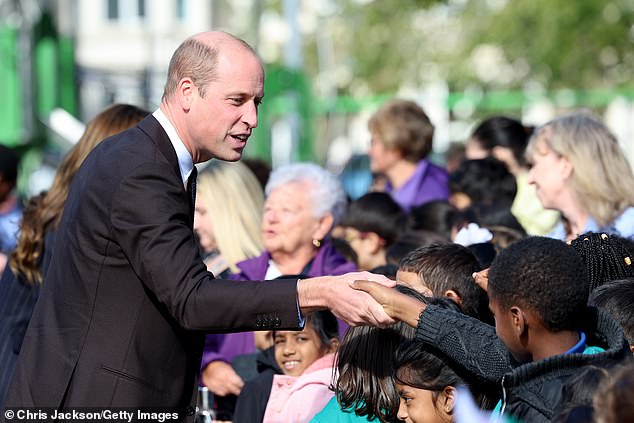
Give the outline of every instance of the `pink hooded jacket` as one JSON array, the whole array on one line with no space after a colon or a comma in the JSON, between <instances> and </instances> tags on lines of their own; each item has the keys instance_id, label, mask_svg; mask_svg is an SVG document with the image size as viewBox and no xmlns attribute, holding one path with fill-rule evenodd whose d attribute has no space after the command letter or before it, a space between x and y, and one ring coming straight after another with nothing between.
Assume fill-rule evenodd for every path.
<instances>
[{"instance_id":1,"label":"pink hooded jacket","mask_svg":"<svg viewBox=\"0 0 634 423\"><path fill-rule=\"evenodd\" d=\"M329 388L333 380L334 374L334 353L330 353L317 360L298 377L283 375L275 375L273 380L272 389L262 423L299 423L308 422L327 404L334 394Z\"/></svg>"}]
</instances>

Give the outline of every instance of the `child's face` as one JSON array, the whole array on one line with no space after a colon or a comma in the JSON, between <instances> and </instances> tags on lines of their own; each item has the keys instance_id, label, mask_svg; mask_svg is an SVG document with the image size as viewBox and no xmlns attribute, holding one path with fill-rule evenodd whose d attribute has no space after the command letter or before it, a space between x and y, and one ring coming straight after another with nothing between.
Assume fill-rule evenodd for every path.
<instances>
[{"instance_id":1,"label":"child's face","mask_svg":"<svg viewBox=\"0 0 634 423\"><path fill-rule=\"evenodd\" d=\"M310 325L306 325L303 331L278 331L274 332L275 359L278 365L284 374L291 376L299 376L315 361L330 351L321 341L314 329Z\"/></svg>"},{"instance_id":2,"label":"child's face","mask_svg":"<svg viewBox=\"0 0 634 423\"><path fill-rule=\"evenodd\" d=\"M368 270L372 268L372 259L374 247L372 241L368 236L368 233L364 233L352 227L345 227L344 238L356 254L359 268L363 270Z\"/></svg>"},{"instance_id":3,"label":"child's face","mask_svg":"<svg viewBox=\"0 0 634 423\"><path fill-rule=\"evenodd\" d=\"M424 282L419 276L416 272L405 271L398 269L396 275L396 282L410 287L421 293L426 296L433 296L432 291L426 286Z\"/></svg>"},{"instance_id":4,"label":"child's face","mask_svg":"<svg viewBox=\"0 0 634 423\"><path fill-rule=\"evenodd\" d=\"M397 418L408 423L444 423L453 421L451 414L447 414L443 410L438 408L438 402L443 400L441 392L434 401L433 391L413 387L396 382L396 386L400 396L400 403Z\"/></svg>"}]
</instances>

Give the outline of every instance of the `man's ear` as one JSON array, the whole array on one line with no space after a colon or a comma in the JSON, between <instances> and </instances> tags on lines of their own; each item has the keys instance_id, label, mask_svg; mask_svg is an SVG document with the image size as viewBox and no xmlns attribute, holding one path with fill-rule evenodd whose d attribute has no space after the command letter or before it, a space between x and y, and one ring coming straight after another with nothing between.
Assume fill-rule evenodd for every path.
<instances>
[{"instance_id":1,"label":"man's ear","mask_svg":"<svg viewBox=\"0 0 634 423\"><path fill-rule=\"evenodd\" d=\"M460 306L462 305L462 298L453 290L448 290L443 293L443 296L447 297L454 301L454 302Z\"/></svg>"},{"instance_id":2,"label":"man's ear","mask_svg":"<svg viewBox=\"0 0 634 423\"><path fill-rule=\"evenodd\" d=\"M197 88L193 82L190 78L185 77L180 80L177 86L175 95L176 94L179 100L179 104L183 111L188 112L190 109L194 99L194 95L197 93Z\"/></svg>"}]
</instances>

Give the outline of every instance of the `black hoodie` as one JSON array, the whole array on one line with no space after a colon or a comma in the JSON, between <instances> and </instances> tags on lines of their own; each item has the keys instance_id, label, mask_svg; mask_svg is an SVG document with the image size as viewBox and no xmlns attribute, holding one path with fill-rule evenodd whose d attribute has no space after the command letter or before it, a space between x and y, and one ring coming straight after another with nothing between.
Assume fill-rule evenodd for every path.
<instances>
[{"instance_id":1,"label":"black hoodie","mask_svg":"<svg viewBox=\"0 0 634 423\"><path fill-rule=\"evenodd\" d=\"M484 384L497 384L501 390L503 413L525 422L549 422L562 400L562 391L567 380L584 366L591 365L607 368L631 359L631 353L621 327L606 314L594 308L588 308L586 315L580 317L580 329L587 335L586 344L603 348L604 352L593 354L575 354L557 355L538 361L521 364L514 360L508 350L496 335L495 328L470 317L430 305L421 315L416 332L417 340L439 352L456 365Z\"/></svg>"}]
</instances>

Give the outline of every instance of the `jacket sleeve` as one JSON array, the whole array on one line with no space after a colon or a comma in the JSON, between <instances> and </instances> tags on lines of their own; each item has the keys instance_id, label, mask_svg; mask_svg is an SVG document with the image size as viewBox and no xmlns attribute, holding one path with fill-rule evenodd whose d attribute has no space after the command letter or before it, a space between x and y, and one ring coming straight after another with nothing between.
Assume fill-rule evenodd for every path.
<instances>
[{"instance_id":1,"label":"jacket sleeve","mask_svg":"<svg viewBox=\"0 0 634 423\"><path fill-rule=\"evenodd\" d=\"M435 306L429 305L420 316L415 336L418 342L432 347L443 354L478 380L488 383L498 383L504 374L512 369L512 359L507 349L497 336L494 327L471 317Z\"/></svg>"},{"instance_id":2,"label":"jacket sleeve","mask_svg":"<svg viewBox=\"0 0 634 423\"><path fill-rule=\"evenodd\" d=\"M188 200L183 184L165 166L157 163L143 163L122 178L114 194L110 222L112 236L145 287L154 294L181 327L192 330L221 331L236 331L266 329L294 329L299 327L299 316L297 308L296 281L255 282L241 282L213 279L213 275L207 271L199 253L193 233Z\"/></svg>"}]
</instances>

